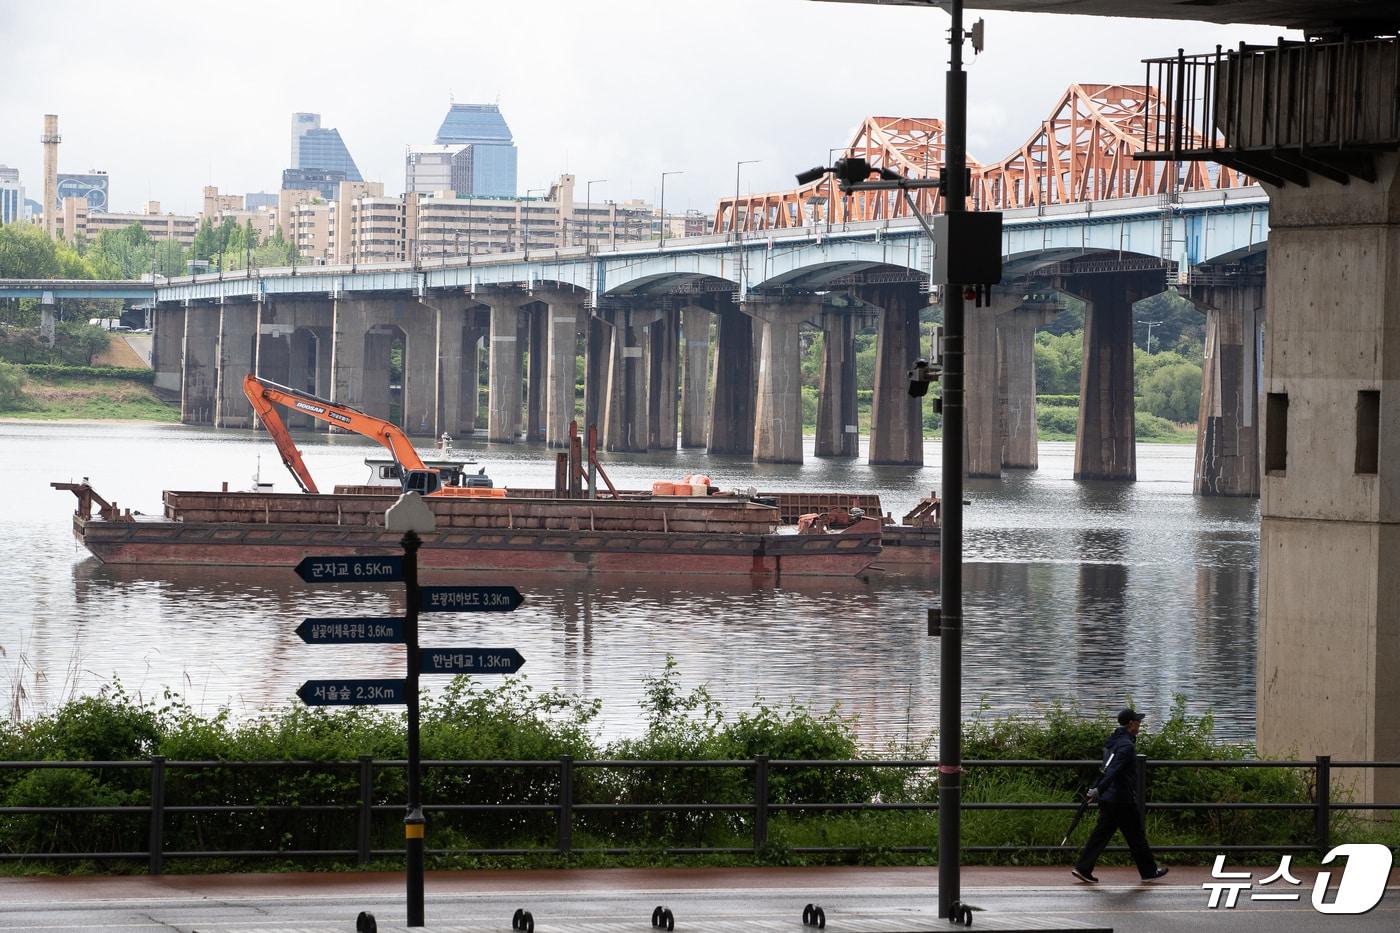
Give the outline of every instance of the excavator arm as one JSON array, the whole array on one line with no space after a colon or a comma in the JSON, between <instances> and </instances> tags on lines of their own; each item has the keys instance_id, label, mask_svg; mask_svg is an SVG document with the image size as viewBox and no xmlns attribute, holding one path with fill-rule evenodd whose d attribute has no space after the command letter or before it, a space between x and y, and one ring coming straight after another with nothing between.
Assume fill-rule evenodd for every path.
<instances>
[{"instance_id":1,"label":"excavator arm","mask_svg":"<svg viewBox=\"0 0 1400 933\"><path fill-rule=\"evenodd\" d=\"M304 463L300 453L276 407L281 406L326 422L342 429L374 439L388 449L403 475L406 486L414 474L436 474L425 465L407 437L396 425L347 406L338 404L314 395L276 384L250 374L244 379L244 392L258 417L271 436L285 464L304 491L315 494L318 490ZM423 489L418 491L428 493L436 489Z\"/></svg>"}]
</instances>

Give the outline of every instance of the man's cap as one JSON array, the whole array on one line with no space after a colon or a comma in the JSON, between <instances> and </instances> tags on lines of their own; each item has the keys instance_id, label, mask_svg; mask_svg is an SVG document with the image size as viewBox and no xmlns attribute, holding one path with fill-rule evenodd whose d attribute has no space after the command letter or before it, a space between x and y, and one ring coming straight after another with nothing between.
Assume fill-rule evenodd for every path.
<instances>
[{"instance_id":1,"label":"man's cap","mask_svg":"<svg viewBox=\"0 0 1400 933\"><path fill-rule=\"evenodd\" d=\"M1131 721L1141 721L1145 718L1143 714L1136 711L1130 708L1124 708L1118 715L1117 720L1119 724L1125 726Z\"/></svg>"}]
</instances>

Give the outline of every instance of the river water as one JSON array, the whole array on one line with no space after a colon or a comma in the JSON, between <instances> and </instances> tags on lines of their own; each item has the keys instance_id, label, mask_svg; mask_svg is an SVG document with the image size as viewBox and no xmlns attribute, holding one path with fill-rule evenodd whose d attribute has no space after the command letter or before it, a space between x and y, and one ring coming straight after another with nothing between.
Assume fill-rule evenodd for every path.
<instances>
[{"instance_id":1,"label":"river water","mask_svg":"<svg viewBox=\"0 0 1400 933\"><path fill-rule=\"evenodd\" d=\"M1034 714L1057 702L1095 712L1117 710L1129 695L1139 708L1159 715L1181 693L1191 713L1213 712L1221 737L1253 738L1258 502L1191 496L1192 448L1140 444L1136 484L1075 483L1071 443L1041 443L1041 469L967 483L963 706L969 715ZM402 586L320 587L302 584L292 571L106 567L89 556L70 534L74 497L47 484L88 478L100 493L124 507L159 514L162 489L248 489L256 472L282 492L296 489L265 434L137 423L0 423L0 487L5 505L0 578L0 710L30 715L117 678L146 698L172 687L205 714L227 706L237 715L288 704L302 680L333 675L396 676L402 648L305 646L293 631L304 616L400 614ZM642 680L674 655L685 687L705 683L731 715L758 701L839 710L858 719L857 734L872 749L931 735L938 719L938 639L926 636L926 607L937 600L937 579L809 580L762 588L727 578L628 578L516 574L471 580L514 584L528 599L514 614L425 616L424 645L517 647L525 657L529 683L602 699L601 736L608 739L639 733ZM607 456L613 482L628 489L702 470L721 486L878 492L896 518L940 483L937 442L928 443L925 469L877 466L809 458L803 466L763 465L696 452ZM493 446L467 438L453 452L480 459L500 485L551 486L553 463L541 448ZM366 480L364 458L380 451L357 438L302 435L306 461L321 487Z\"/></svg>"}]
</instances>

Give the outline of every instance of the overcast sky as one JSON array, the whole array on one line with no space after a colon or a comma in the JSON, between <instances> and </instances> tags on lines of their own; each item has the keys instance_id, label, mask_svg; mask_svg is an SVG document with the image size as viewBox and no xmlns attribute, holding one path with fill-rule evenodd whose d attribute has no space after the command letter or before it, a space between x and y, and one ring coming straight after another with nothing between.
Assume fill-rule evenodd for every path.
<instances>
[{"instance_id":1,"label":"overcast sky","mask_svg":"<svg viewBox=\"0 0 1400 933\"><path fill-rule=\"evenodd\" d=\"M660 172L680 171L666 182L666 208L713 210L717 197L733 192L736 160L763 160L742 170L745 192L791 189L795 172L826 160L867 114L942 117L948 16L939 10L775 0L413 0L395 3L348 0L210 3L187 0L0 0L0 162L19 168L30 199L40 199L42 114L60 115L60 172L108 171L113 210L137 210L149 198L168 211L197 213L202 185L213 183L223 192L275 191L289 159L289 119L293 111L320 112L323 126L338 128L364 176L401 192L405 144L431 142L450 102L499 102L519 147L519 190L546 186L562 172L609 181L593 186L595 200L657 199ZM990 12L985 50L969 67L969 149L974 158L995 162L1028 138L1070 83L1142 83L1145 58L1278 38L1275 28Z\"/></svg>"}]
</instances>

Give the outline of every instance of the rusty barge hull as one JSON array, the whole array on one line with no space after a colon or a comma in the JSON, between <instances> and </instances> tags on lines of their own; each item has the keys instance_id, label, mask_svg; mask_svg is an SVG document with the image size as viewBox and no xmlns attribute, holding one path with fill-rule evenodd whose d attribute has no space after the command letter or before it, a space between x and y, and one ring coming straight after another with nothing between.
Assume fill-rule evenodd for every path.
<instances>
[{"instance_id":1,"label":"rusty barge hull","mask_svg":"<svg viewBox=\"0 0 1400 933\"><path fill-rule=\"evenodd\" d=\"M652 503L494 498L429 500L438 520L438 532L425 535L419 563L427 569L648 574L780 576L856 576L878 558L882 549L878 523L837 534L799 535L773 533L775 510L746 503ZM365 555L393 553L401 536L382 529L383 503L377 497L171 491L165 494L165 517L128 520L74 515L74 533L88 550L104 563L203 566L292 566L308 555Z\"/></svg>"}]
</instances>

